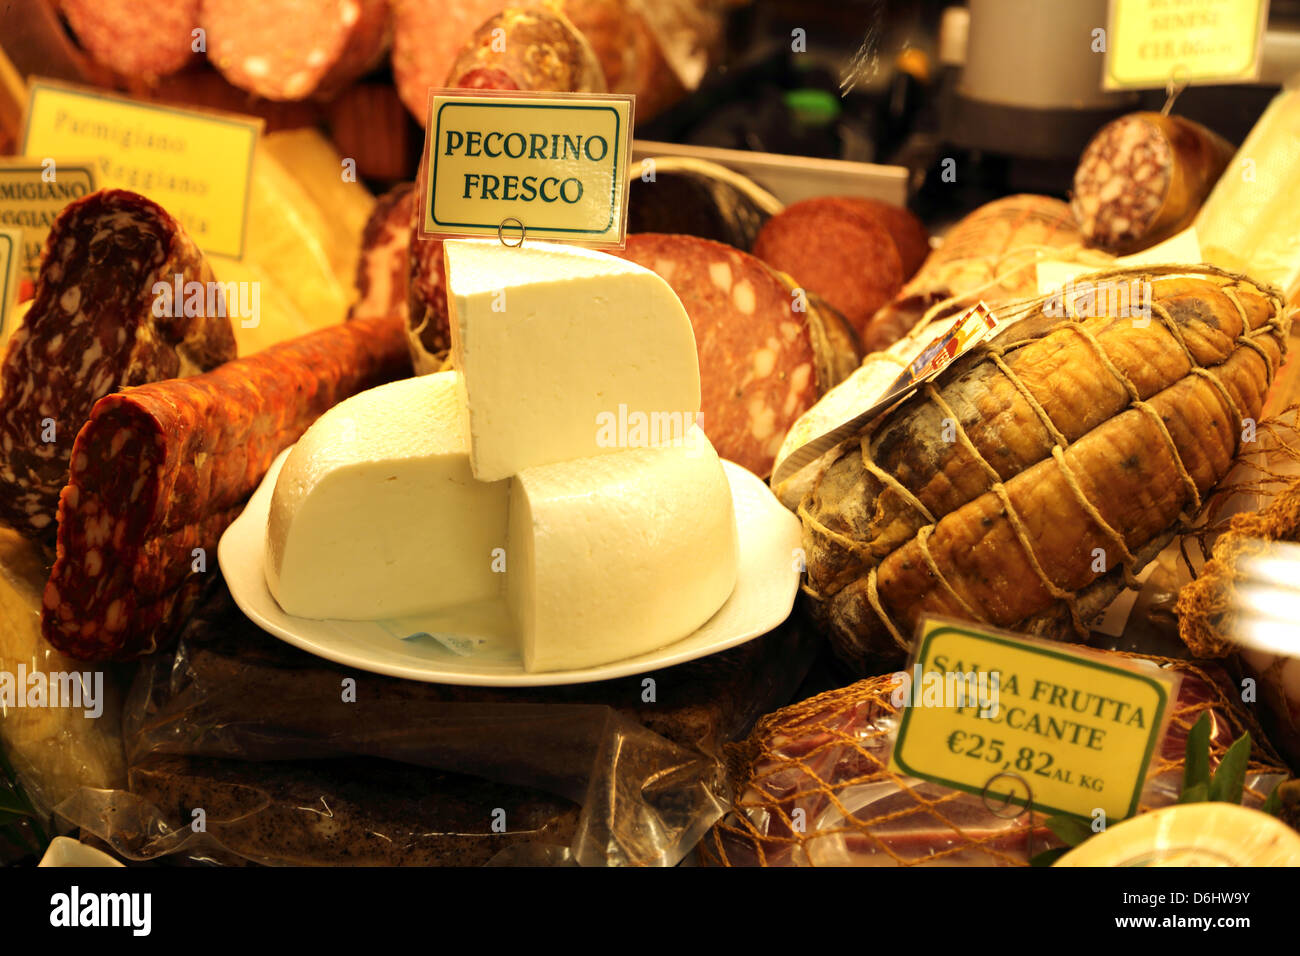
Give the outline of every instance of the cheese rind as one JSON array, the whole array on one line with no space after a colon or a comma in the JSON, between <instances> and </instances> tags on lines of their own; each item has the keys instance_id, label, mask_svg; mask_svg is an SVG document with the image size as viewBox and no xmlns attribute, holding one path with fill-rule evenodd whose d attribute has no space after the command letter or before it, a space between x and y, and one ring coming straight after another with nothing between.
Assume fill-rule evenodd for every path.
<instances>
[{"instance_id":1,"label":"cheese rind","mask_svg":"<svg viewBox=\"0 0 1300 956\"><path fill-rule=\"evenodd\" d=\"M714 449L696 426L683 444L628 450L615 454L525 469L514 480L511 495L506 595L510 613L519 631L526 671L550 671L593 667L645 653L684 638L705 623L725 603L736 583L738 559L737 534L730 487Z\"/></svg>"},{"instance_id":2,"label":"cheese rind","mask_svg":"<svg viewBox=\"0 0 1300 956\"><path fill-rule=\"evenodd\" d=\"M444 243L454 365L463 372L467 398L472 468L479 480L498 480L535 466L607 454L621 449L605 440L602 422L638 414L692 424L700 409L699 365L692 326L683 306L667 283L654 272L607 254L580 248L533 242L522 248L506 248L500 242L463 240Z\"/></svg>"},{"instance_id":3,"label":"cheese rind","mask_svg":"<svg viewBox=\"0 0 1300 956\"><path fill-rule=\"evenodd\" d=\"M363 620L406 616L500 596L503 576L493 568L494 550L505 546L509 482L476 482L471 472L457 372L446 372L394 382L356 395L334 407L310 427L285 461L274 490L268 523L266 577L270 590L286 613L300 617Z\"/></svg>"}]
</instances>

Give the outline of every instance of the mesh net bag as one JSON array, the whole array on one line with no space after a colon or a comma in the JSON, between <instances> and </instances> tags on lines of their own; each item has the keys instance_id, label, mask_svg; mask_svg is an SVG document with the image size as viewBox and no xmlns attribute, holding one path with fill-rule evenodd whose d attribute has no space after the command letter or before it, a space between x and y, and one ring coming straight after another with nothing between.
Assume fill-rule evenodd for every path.
<instances>
[{"instance_id":1,"label":"mesh net bag","mask_svg":"<svg viewBox=\"0 0 1300 956\"><path fill-rule=\"evenodd\" d=\"M734 810L714 826L700 846L702 862L732 866L865 865L959 865L1002 866L1025 865L1032 855L1059 843L1044 826L1044 815L991 805L981 797L895 773L886 767L899 712L891 703L894 675L883 675L827 692L764 717L747 740L730 748L730 766L735 789ZM1178 671L1183 677L1163 742L1152 763L1138 808L1143 812L1176 802L1181 786L1187 733L1204 712L1211 717L1211 768L1216 767L1230 743L1246 731L1252 735L1252 751L1246 775L1245 804L1258 807L1287 771L1255 721L1233 700L1234 687L1218 668L1160 658L1141 658Z\"/></svg>"}]
</instances>

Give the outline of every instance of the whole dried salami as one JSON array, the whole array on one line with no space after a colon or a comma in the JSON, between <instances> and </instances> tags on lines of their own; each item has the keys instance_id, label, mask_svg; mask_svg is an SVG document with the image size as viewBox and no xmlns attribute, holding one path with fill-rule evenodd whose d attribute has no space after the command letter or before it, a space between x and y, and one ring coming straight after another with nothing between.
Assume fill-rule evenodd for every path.
<instances>
[{"instance_id":1,"label":"whole dried salami","mask_svg":"<svg viewBox=\"0 0 1300 956\"><path fill-rule=\"evenodd\" d=\"M51 227L31 309L11 339L0 374L0 520L30 537L52 534L59 492L66 482L73 441L96 401L118 388L200 373L235 357L236 346L230 319L204 295L204 304L189 311L215 314L185 314L185 304L172 295L163 300L153 291L160 282L170 291L197 281L207 291L214 275L198 249L173 217L151 200L124 190L102 190L69 204Z\"/></svg>"},{"instance_id":2,"label":"whole dried salami","mask_svg":"<svg viewBox=\"0 0 1300 956\"><path fill-rule=\"evenodd\" d=\"M1141 112L1119 118L1103 127L1083 150L1074 178L1071 209L1085 238L1093 245L1115 253L1132 253L1162 241L1189 225L1233 156L1233 145L1205 127L1184 118L1151 112Z\"/></svg>"},{"instance_id":3,"label":"whole dried salami","mask_svg":"<svg viewBox=\"0 0 1300 956\"><path fill-rule=\"evenodd\" d=\"M316 417L348 396L410 373L403 322L389 317L351 321L287 342L193 378L164 381L127 389L99 400L74 444L70 478L59 500L57 558L43 597L42 629L47 641L70 655L85 660L131 659L169 642L213 573L216 545L280 451L297 440Z\"/></svg>"}]
</instances>

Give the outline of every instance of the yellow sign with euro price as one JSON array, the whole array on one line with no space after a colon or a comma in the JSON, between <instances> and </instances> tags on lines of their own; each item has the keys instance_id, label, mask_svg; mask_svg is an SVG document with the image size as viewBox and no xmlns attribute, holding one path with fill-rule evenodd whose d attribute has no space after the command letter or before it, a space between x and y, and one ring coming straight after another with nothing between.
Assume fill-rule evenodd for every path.
<instances>
[{"instance_id":1,"label":"yellow sign with euro price","mask_svg":"<svg viewBox=\"0 0 1300 956\"><path fill-rule=\"evenodd\" d=\"M901 705L899 726L889 764L894 771L986 797L992 803L1031 804L1035 811L1093 818L1099 808L1109 823L1135 813L1151 761L1161 741L1179 678L1147 662L1106 656L1076 646L1038 640L932 616L922 621L911 667L895 677L895 703Z\"/></svg>"},{"instance_id":2,"label":"yellow sign with euro price","mask_svg":"<svg viewBox=\"0 0 1300 956\"><path fill-rule=\"evenodd\" d=\"M0 228L22 230L22 253L19 262L22 275L34 280L37 274L40 256L50 227L66 205L95 191L96 187L94 160L51 157L40 160L18 157L0 157Z\"/></svg>"},{"instance_id":3,"label":"yellow sign with euro price","mask_svg":"<svg viewBox=\"0 0 1300 956\"><path fill-rule=\"evenodd\" d=\"M548 94L432 91L430 101L422 175L421 236L489 236L512 242L522 237L618 246L624 245L627 214L627 173L634 98L627 95Z\"/></svg>"},{"instance_id":4,"label":"yellow sign with euro price","mask_svg":"<svg viewBox=\"0 0 1300 956\"><path fill-rule=\"evenodd\" d=\"M175 216L198 246L205 252L238 258L243 255L254 153L264 122L260 119L229 114L203 112L143 102L97 90L39 80L30 85L23 143L23 155L39 162L43 157L94 156L99 187L129 189L149 197Z\"/></svg>"},{"instance_id":5,"label":"yellow sign with euro price","mask_svg":"<svg viewBox=\"0 0 1300 956\"><path fill-rule=\"evenodd\" d=\"M1110 0L1103 87L1107 89L1141 89L1164 88L1171 84L1251 82L1259 79L1260 57L1268 11L1268 0Z\"/></svg>"},{"instance_id":6,"label":"yellow sign with euro price","mask_svg":"<svg viewBox=\"0 0 1300 956\"><path fill-rule=\"evenodd\" d=\"M19 229L0 228L0 357L4 356L4 344L8 339L15 309L17 289L21 275L22 242L23 234Z\"/></svg>"}]
</instances>

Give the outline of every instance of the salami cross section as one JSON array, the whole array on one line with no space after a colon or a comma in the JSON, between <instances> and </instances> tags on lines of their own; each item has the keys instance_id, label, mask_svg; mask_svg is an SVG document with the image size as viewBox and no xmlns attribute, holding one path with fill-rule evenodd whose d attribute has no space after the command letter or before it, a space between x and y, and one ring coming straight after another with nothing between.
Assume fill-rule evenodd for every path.
<instances>
[{"instance_id":1,"label":"salami cross section","mask_svg":"<svg viewBox=\"0 0 1300 956\"><path fill-rule=\"evenodd\" d=\"M0 521L31 537L52 534L59 493L66 481L73 441L96 401L118 388L200 373L236 357L236 346L230 320L222 307L217 315L185 315L185 309L155 310L154 284L198 281L208 287L214 276L199 250L172 216L148 199L126 190L99 191L68 205L51 228L31 310L11 339L0 374Z\"/></svg>"},{"instance_id":2,"label":"salami cross section","mask_svg":"<svg viewBox=\"0 0 1300 956\"><path fill-rule=\"evenodd\" d=\"M319 415L348 396L410 373L404 323L396 317L353 320L271 348L200 376L131 388L99 400L73 448L70 479L59 500L57 558L43 597L42 629L47 640L70 655L85 660L131 659L168 643L216 570L216 545L281 450L295 442Z\"/></svg>"}]
</instances>

